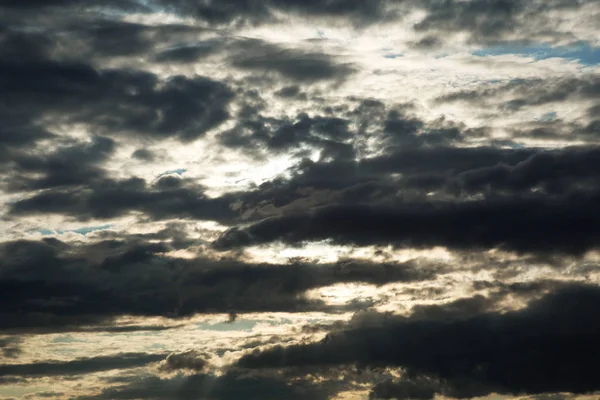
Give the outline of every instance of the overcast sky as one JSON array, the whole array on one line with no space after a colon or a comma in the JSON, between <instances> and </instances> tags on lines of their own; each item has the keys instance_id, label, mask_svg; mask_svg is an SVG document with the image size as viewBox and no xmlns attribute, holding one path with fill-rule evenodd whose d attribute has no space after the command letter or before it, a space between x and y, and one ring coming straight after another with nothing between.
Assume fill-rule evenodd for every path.
<instances>
[{"instance_id":1,"label":"overcast sky","mask_svg":"<svg viewBox=\"0 0 600 400\"><path fill-rule=\"evenodd\" d=\"M308 400L442 399L469 398L552 400L598 397L600 386L600 0L2 0L0 8L0 399Z\"/></svg>"}]
</instances>

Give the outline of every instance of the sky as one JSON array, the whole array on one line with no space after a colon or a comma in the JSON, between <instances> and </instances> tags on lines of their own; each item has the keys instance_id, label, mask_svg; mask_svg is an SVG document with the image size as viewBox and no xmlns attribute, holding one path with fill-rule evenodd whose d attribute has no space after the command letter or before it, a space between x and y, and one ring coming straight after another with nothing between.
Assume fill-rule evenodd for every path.
<instances>
[{"instance_id":1,"label":"sky","mask_svg":"<svg viewBox=\"0 0 600 400\"><path fill-rule=\"evenodd\" d=\"M546 400L595 399L600 393L600 53L600 0L181 0L3 0L0 11L0 399L153 400L238 400L515 399Z\"/></svg>"}]
</instances>

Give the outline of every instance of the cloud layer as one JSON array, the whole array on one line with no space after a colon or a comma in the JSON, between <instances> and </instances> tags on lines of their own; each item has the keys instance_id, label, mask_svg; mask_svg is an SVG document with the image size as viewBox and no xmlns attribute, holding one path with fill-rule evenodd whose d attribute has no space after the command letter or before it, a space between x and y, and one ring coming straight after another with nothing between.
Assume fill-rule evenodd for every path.
<instances>
[{"instance_id":1,"label":"cloud layer","mask_svg":"<svg viewBox=\"0 0 600 400\"><path fill-rule=\"evenodd\" d=\"M82 0L3 1L0 7L0 318L0 398L5 399L380 399L501 396L505 398L590 398L600 392L596 378L600 224L597 206L600 200L600 80L599 3L594 0L381 0L371 1L345 0L109 0L96 5Z\"/></svg>"}]
</instances>

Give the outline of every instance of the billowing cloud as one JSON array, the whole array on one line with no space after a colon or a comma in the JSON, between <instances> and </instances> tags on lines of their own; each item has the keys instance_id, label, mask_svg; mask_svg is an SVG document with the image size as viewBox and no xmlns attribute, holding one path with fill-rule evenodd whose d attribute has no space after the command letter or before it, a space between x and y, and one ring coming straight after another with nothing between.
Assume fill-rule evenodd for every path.
<instances>
[{"instance_id":1,"label":"billowing cloud","mask_svg":"<svg viewBox=\"0 0 600 400\"><path fill-rule=\"evenodd\" d=\"M443 246L459 249L486 249L498 247L521 252L536 251L580 253L595 247L598 242L598 233L591 228L584 231L582 227L593 220L591 211L597 200L597 193L572 194L562 199L546 200L534 195L528 198L477 200L465 202L405 202L392 206L375 207L367 205L343 206L327 206L313 211L269 218L245 228L233 228L222 235L214 244L217 249L227 249L279 241L290 244L329 239L339 244L368 245L382 243L404 246L424 247Z\"/></svg>"},{"instance_id":2,"label":"billowing cloud","mask_svg":"<svg viewBox=\"0 0 600 400\"><path fill-rule=\"evenodd\" d=\"M17 60L0 64L6 100L15 105L8 111L9 116L20 117L21 124L34 125L41 117L52 118L64 123L84 123L96 130L108 134L134 134L158 138L175 136L183 140L193 140L228 118L227 105L233 94L225 84L203 77L186 78L182 76L174 77L163 83L154 75L146 72L126 70L109 70L99 71L87 65L46 61L21 64Z\"/></svg>"},{"instance_id":3,"label":"billowing cloud","mask_svg":"<svg viewBox=\"0 0 600 400\"><path fill-rule=\"evenodd\" d=\"M569 287L530 303L526 309L503 314L483 313L474 316L443 318L412 317L405 319L391 319L380 326L352 329L329 335L319 343L299 346L281 347L247 355L240 360L240 366L255 368L357 363L367 366L389 365L407 368L408 376L424 377L393 384L391 388L379 385L374 392L394 391L401 394L406 391L417 392L419 398L430 398L434 392L457 398L483 396L491 393L520 394L537 394L551 392L588 393L599 389L593 367L597 354L594 342L599 329L594 311L599 292L596 286L576 286ZM427 381L428 376L439 381Z\"/></svg>"},{"instance_id":4,"label":"billowing cloud","mask_svg":"<svg viewBox=\"0 0 600 400\"><path fill-rule=\"evenodd\" d=\"M600 390L593 374L597 325L600 232L598 228L600 111L598 19L600 8L597 0L264 0L109 0L96 5L82 0L4 1L0 7L0 263L0 393L15 398L146 399L285 399L468 398L494 394L508 397L596 395Z\"/></svg>"},{"instance_id":5,"label":"billowing cloud","mask_svg":"<svg viewBox=\"0 0 600 400\"><path fill-rule=\"evenodd\" d=\"M102 327L114 317L128 315L182 317L200 313L215 313L265 311L298 312L308 310L327 310L327 306L321 301L304 298L305 291L336 284L356 282L377 285L395 282L416 282L433 278L437 271L436 265L420 266L412 262L379 264L369 262L351 261L322 265L303 263L288 266L251 264L241 262L203 258L188 260L173 258L163 254L173 250L170 243L145 243L141 241L108 240L83 246L75 246L53 239L38 242L24 241L4 243L1 250L2 268L2 310L4 317L1 329L34 330L80 330L82 325L102 325L94 329L118 332L127 331L129 327ZM132 326L131 330L158 330L163 328ZM140 273L144 275L144 281L137 280Z\"/></svg>"},{"instance_id":6,"label":"billowing cloud","mask_svg":"<svg viewBox=\"0 0 600 400\"><path fill-rule=\"evenodd\" d=\"M160 361L165 355L149 354L126 353L112 356L106 356L94 357L63 362L42 362L30 364L6 364L0 367L0 376L22 376L26 377L39 376L49 376L78 375L101 371L129 368L141 366L154 362Z\"/></svg>"}]
</instances>

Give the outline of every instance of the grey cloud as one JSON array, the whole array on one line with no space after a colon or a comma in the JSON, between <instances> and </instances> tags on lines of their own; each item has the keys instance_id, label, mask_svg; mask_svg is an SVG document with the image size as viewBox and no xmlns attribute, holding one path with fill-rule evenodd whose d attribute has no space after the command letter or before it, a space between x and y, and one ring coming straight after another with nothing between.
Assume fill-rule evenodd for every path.
<instances>
[{"instance_id":1,"label":"grey cloud","mask_svg":"<svg viewBox=\"0 0 600 400\"><path fill-rule=\"evenodd\" d=\"M406 369L409 377L420 379L404 389L418 389L422 395L427 388L445 396L462 398L483 396L493 393L518 395L563 392L590 393L599 389L594 366L598 353L595 338L600 330L596 305L600 292L596 286L577 285L564 288L532 302L525 309L502 314L491 312L453 319L392 318L382 326L351 329L330 335L319 343L275 348L246 355L238 363L245 368L274 368L317 365L336 365L354 363L370 366L398 366ZM443 385L431 385L437 378Z\"/></svg>"},{"instance_id":2,"label":"grey cloud","mask_svg":"<svg viewBox=\"0 0 600 400\"><path fill-rule=\"evenodd\" d=\"M429 49L439 47L443 42L438 37L434 36L428 35L415 42L411 43L412 46L419 49Z\"/></svg>"},{"instance_id":3,"label":"grey cloud","mask_svg":"<svg viewBox=\"0 0 600 400\"><path fill-rule=\"evenodd\" d=\"M292 49L281 49L263 45L262 48L257 48L252 52L242 56L233 57L232 65L242 69L267 73L271 71L281 75L283 77L295 81L305 83L310 83L325 80L334 80L343 81L354 72L354 68L349 64L336 63L332 57L324 54L316 53L305 53L301 51Z\"/></svg>"},{"instance_id":4,"label":"grey cloud","mask_svg":"<svg viewBox=\"0 0 600 400\"><path fill-rule=\"evenodd\" d=\"M525 192L534 188L552 194L564 193L575 188L587 188L592 189L600 186L600 182L595 172L599 167L600 147L575 147L537 153L525 160L512 165L502 163L494 166L480 168L467 171L457 174L454 181L449 184L471 192L482 191Z\"/></svg>"},{"instance_id":5,"label":"grey cloud","mask_svg":"<svg viewBox=\"0 0 600 400\"><path fill-rule=\"evenodd\" d=\"M354 163L357 169L369 174L375 169L380 168L375 163L385 163L386 157L393 157L398 161L406 159L405 165L424 165L420 158L429 157L428 152L469 153L469 149L461 149L449 147L463 142L465 138L475 133L459 125L440 119L427 123L411 115L400 107L388 106L374 101L364 100L351 110L342 107L325 109L323 114L311 116L304 112L298 113L294 119L265 117L259 113L264 107L261 101L255 101L251 112L239 113L237 126L222 133L219 137L222 144L231 148L253 148L252 153L260 157L273 152L293 152L300 157L306 153L306 147L315 150L320 150L320 160L334 160L332 164L339 165L344 162L349 165L364 152L365 143L369 140L385 151L384 156L370 157L367 161ZM305 167L306 163L301 162L292 169L299 172ZM455 164L448 162L449 168L459 165L456 158L451 159ZM436 156L443 162L445 154L440 154ZM372 132L366 132L367 126Z\"/></svg>"},{"instance_id":6,"label":"grey cloud","mask_svg":"<svg viewBox=\"0 0 600 400\"><path fill-rule=\"evenodd\" d=\"M236 400L240 398L255 400L278 400L282 399L299 400L308 398L318 400L326 400L334 392L306 380L297 380L294 384L290 384L280 377L264 376L259 376L252 374L245 374L234 371L229 371L219 377L209 374L198 374L189 376L179 375L172 378L162 378L154 376L144 378L135 378L120 387L106 389L99 395L82 396L77 398L78 400L125 399L147 399L160 400L209 398L217 400Z\"/></svg>"},{"instance_id":7,"label":"grey cloud","mask_svg":"<svg viewBox=\"0 0 600 400\"><path fill-rule=\"evenodd\" d=\"M600 118L600 104L597 104L597 105L590 107L587 112L590 117L595 118Z\"/></svg>"},{"instance_id":8,"label":"grey cloud","mask_svg":"<svg viewBox=\"0 0 600 400\"><path fill-rule=\"evenodd\" d=\"M78 18L70 18L66 16L50 15L47 19L26 21L16 25L13 20L0 27L0 31L3 35L0 44L0 59L25 62L49 60L60 62L95 62L117 57L141 57L157 61L164 61L163 54L168 59L169 51L182 47L181 44L190 42L211 43L208 39L215 34L214 30L176 23L155 25L116 20L104 15L86 13L83 9L74 12Z\"/></svg>"},{"instance_id":9,"label":"grey cloud","mask_svg":"<svg viewBox=\"0 0 600 400\"><path fill-rule=\"evenodd\" d=\"M253 24L276 21L276 13L285 13L289 15L303 16L315 18L331 18L347 20L359 25L371 23L386 17L386 2L376 0L366 3L354 0L340 0L332 1L312 0L308 1L288 0L273 0L258 2L251 0L227 0L216 3L202 1L186 0L171 1L159 0L156 2L163 5L168 9L181 14L190 15L214 25L233 24Z\"/></svg>"},{"instance_id":10,"label":"grey cloud","mask_svg":"<svg viewBox=\"0 0 600 400\"><path fill-rule=\"evenodd\" d=\"M220 49L221 43L218 41L206 41L198 43L179 45L159 52L154 58L155 61L160 62L165 62L188 63L196 61L201 58L207 56L217 53Z\"/></svg>"},{"instance_id":11,"label":"grey cloud","mask_svg":"<svg viewBox=\"0 0 600 400\"><path fill-rule=\"evenodd\" d=\"M306 95L302 92L299 86L293 85L295 86L286 86L275 92L275 95L285 98L298 98L305 99Z\"/></svg>"},{"instance_id":12,"label":"grey cloud","mask_svg":"<svg viewBox=\"0 0 600 400\"><path fill-rule=\"evenodd\" d=\"M20 63L12 61L0 63L1 84L4 89L4 100L11 103L12 107L3 111L10 120L17 120L22 128L33 127L40 123L41 117L54 117L56 121L84 123L107 135L130 134L157 139L171 137L176 137L183 141L194 140L220 124L228 118L228 104L233 95L228 87L222 83L204 77L186 78L178 75L162 83L154 74L129 70L97 70L87 65L52 62Z\"/></svg>"},{"instance_id":13,"label":"grey cloud","mask_svg":"<svg viewBox=\"0 0 600 400\"><path fill-rule=\"evenodd\" d=\"M440 384L434 380L425 378L410 379L404 378L402 379L394 380L390 379L376 384L373 388L370 394L370 399L404 399L427 400L432 400L439 389Z\"/></svg>"},{"instance_id":14,"label":"grey cloud","mask_svg":"<svg viewBox=\"0 0 600 400\"><path fill-rule=\"evenodd\" d=\"M456 33L466 33L469 42L488 44L500 44L508 38L518 37L524 42L533 41L538 38L547 40L548 34L555 28L556 18L553 13L568 10L576 10L587 4L593 4L595 0L573 1L499 0L446 0L434 1L413 2L414 8L423 8L426 13L425 17L413 26L416 31L430 34L435 33L440 36ZM564 33L554 31L554 37L572 38L568 32Z\"/></svg>"},{"instance_id":15,"label":"grey cloud","mask_svg":"<svg viewBox=\"0 0 600 400\"><path fill-rule=\"evenodd\" d=\"M19 337L11 336L5 337L0 337L0 352L4 358L17 358L22 351L20 344L21 341Z\"/></svg>"},{"instance_id":16,"label":"grey cloud","mask_svg":"<svg viewBox=\"0 0 600 400\"><path fill-rule=\"evenodd\" d=\"M417 31L437 30L442 31L467 31L477 40L496 40L501 35L511 31L515 28L515 20L524 10L526 2L515 0L477 0L461 1L447 0L445 1L429 1L426 8L427 14L425 18L414 26Z\"/></svg>"},{"instance_id":17,"label":"grey cloud","mask_svg":"<svg viewBox=\"0 0 600 400\"><path fill-rule=\"evenodd\" d=\"M223 132L219 137L222 144L231 148L253 148L259 156L261 150L268 153L298 151L302 152L301 145L322 150L322 157L331 157L335 159L352 159L355 155L354 147L352 143L353 135L349 128L350 121L342 118L318 116L310 117L306 113L301 113L294 120L265 118L259 115L241 119L233 129Z\"/></svg>"},{"instance_id":18,"label":"grey cloud","mask_svg":"<svg viewBox=\"0 0 600 400\"><path fill-rule=\"evenodd\" d=\"M201 371L207 366L207 361L203 358L201 354L191 349L190 351L182 353L175 353L168 355L163 364L160 368L167 371L172 371L176 370L185 369L197 371Z\"/></svg>"},{"instance_id":19,"label":"grey cloud","mask_svg":"<svg viewBox=\"0 0 600 400\"><path fill-rule=\"evenodd\" d=\"M157 354L135 353L124 353L116 355L82 358L68 361L41 362L26 364L5 364L0 366L0 376L14 376L29 377L52 376L77 375L87 374L93 372L132 368L146 365L164 359L165 355Z\"/></svg>"},{"instance_id":20,"label":"grey cloud","mask_svg":"<svg viewBox=\"0 0 600 400\"><path fill-rule=\"evenodd\" d=\"M338 158L331 161L314 162L306 159L290 170L290 178L267 182L241 196L243 216L251 221L271 216L280 216L292 213L311 213L313 208L327 206L365 206L394 208L420 204L435 204L439 207L468 207L467 199L474 195L484 196L481 202L471 204L486 204L493 209L493 204L524 204L528 201L564 202L565 208L571 195L576 198L578 192L583 196L595 194L599 183L594 172L598 150L594 147L569 147L555 150L527 149L505 149L490 147L462 148L440 146L403 149L387 154L356 162Z\"/></svg>"},{"instance_id":21,"label":"grey cloud","mask_svg":"<svg viewBox=\"0 0 600 400\"><path fill-rule=\"evenodd\" d=\"M597 223L593 210L598 199L598 191L571 193L558 199L550 199L540 195L534 195L511 198L494 198L461 202L449 201L400 201L393 205L330 205L308 211L300 211L281 216L268 218L244 228L231 228L214 243L216 249L229 249L275 242L298 245L306 242L328 239L337 244L371 245L385 243L405 247L419 247L444 246L456 249L486 249L498 247L519 252L562 252L570 254L580 254L597 246L600 241L600 232L594 228Z\"/></svg>"},{"instance_id":22,"label":"grey cloud","mask_svg":"<svg viewBox=\"0 0 600 400\"><path fill-rule=\"evenodd\" d=\"M437 101L444 102L463 101L471 103L487 105L488 101L493 101L498 97L509 95L514 98L500 106L506 111L518 110L526 106L541 105L569 100L595 99L600 97L600 79L593 75L586 75L577 78L533 79L517 79L493 87L453 93L440 97Z\"/></svg>"},{"instance_id":23,"label":"grey cloud","mask_svg":"<svg viewBox=\"0 0 600 400\"><path fill-rule=\"evenodd\" d=\"M391 282L415 282L436 278L439 267L432 264L414 262L398 263L378 263L351 261L319 265L304 263L285 265L246 264L242 262L199 258L191 260L178 259L161 254L173 250L169 242L149 243L137 238L126 240L109 240L82 245L68 244L57 240L4 242L0 247L0 261L2 276L0 280L0 299L1 329L11 331L36 331L69 330L86 331L80 326L91 325L93 331L162 330L170 327L127 326L110 328L110 323L114 317L122 315L159 316L176 318L201 313L215 313L269 311L336 311L320 301L303 297L307 290L340 283L360 282L368 284L381 285Z\"/></svg>"},{"instance_id":24,"label":"grey cloud","mask_svg":"<svg viewBox=\"0 0 600 400\"><path fill-rule=\"evenodd\" d=\"M42 392L37 392L32 394L28 394L22 397L22 398L26 399L45 398L54 398L58 397L65 396L65 393L61 392L51 391L40 391Z\"/></svg>"},{"instance_id":25,"label":"grey cloud","mask_svg":"<svg viewBox=\"0 0 600 400\"><path fill-rule=\"evenodd\" d=\"M90 143L71 143L67 146L61 147L50 153L14 152L12 158L13 170L11 174L4 179L9 190L16 191L22 191L42 189L64 186L81 185L93 180L103 178L107 175L99 165L107 160L115 150L115 143L112 139L103 137L94 137ZM41 173L43 177L32 177Z\"/></svg>"},{"instance_id":26,"label":"grey cloud","mask_svg":"<svg viewBox=\"0 0 600 400\"><path fill-rule=\"evenodd\" d=\"M132 178L125 180L115 180L108 178L92 180L86 185L62 188L52 188L13 203L10 207L10 213L14 216L40 213L69 215L81 220L114 218L135 211L142 211L155 220L176 217L223 221L233 218L237 214L229 207L233 199L228 197L210 198L203 193L205 189L180 178L165 176L150 185L140 178Z\"/></svg>"},{"instance_id":27,"label":"grey cloud","mask_svg":"<svg viewBox=\"0 0 600 400\"><path fill-rule=\"evenodd\" d=\"M136 159L143 161L147 161L149 162L154 161L155 157L154 153L150 150L141 148L143 149L138 149L133 152L131 156Z\"/></svg>"}]
</instances>

